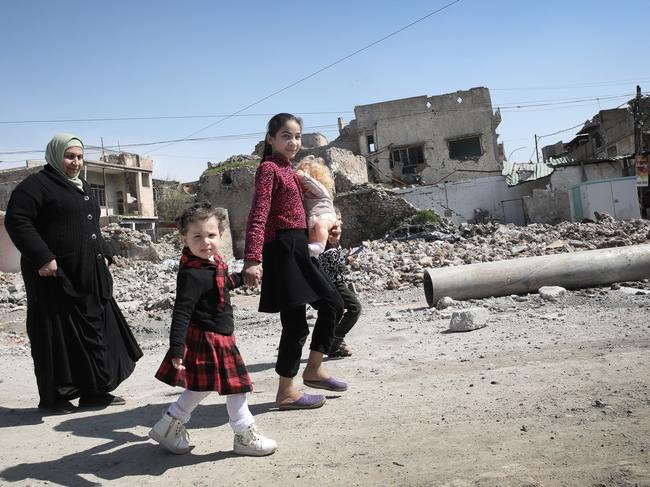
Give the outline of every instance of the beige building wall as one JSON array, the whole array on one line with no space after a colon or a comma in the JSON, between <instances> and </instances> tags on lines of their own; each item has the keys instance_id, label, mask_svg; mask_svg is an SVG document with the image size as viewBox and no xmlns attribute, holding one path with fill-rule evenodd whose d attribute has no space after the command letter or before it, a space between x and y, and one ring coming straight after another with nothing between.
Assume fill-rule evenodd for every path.
<instances>
[{"instance_id":1,"label":"beige building wall","mask_svg":"<svg viewBox=\"0 0 650 487\"><path fill-rule=\"evenodd\" d=\"M407 182L420 182L431 184L446 181L458 181L500 174L501 168L495 130L500 120L493 112L488 88L474 88L469 90L429 97L424 96L354 107L361 153L367 156L374 178L382 182L390 183L394 179ZM401 149L405 155L411 147L421 151L422 160L406 169L403 163L395 160L394 151ZM477 151L471 155L459 155L459 146L463 146L470 142Z\"/></svg>"},{"instance_id":2,"label":"beige building wall","mask_svg":"<svg viewBox=\"0 0 650 487\"><path fill-rule=\"evenodd\" d=\"M5 272L20 272L20 253L13 244L6 230L4 222L5 218L4 212L0 212L0 271Z\"/></svg>"},{"instance_id":3,"label":"beige building wall","mask_svg":"<svg viewBox=\"0 0 650 487\"><path fill-rule=\"evenodd\" d=\"M153 192L152 174L151 170L152 166L151 160L147 158L139 158L140 165L136 164L137 160L134 156L126 159L111 158L109 164L102 161L88 161L85 177L89 183L104 186L105 204L101 206L102 216L125 215L155 218L155 206ZM113 164L123 162L128 164Z\"/></svg>"}]
</instances>

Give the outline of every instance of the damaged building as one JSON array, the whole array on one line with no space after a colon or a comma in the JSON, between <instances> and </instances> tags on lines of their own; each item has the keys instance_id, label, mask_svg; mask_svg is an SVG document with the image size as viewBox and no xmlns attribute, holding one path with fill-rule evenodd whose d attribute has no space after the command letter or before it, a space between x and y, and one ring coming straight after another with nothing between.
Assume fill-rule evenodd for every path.
<instances>
[{"instance_id":1,"label":"damaged building","mask_svg":"<svg viewBox=\"0 0 650 487\"><path fill-rule=\"evenodd\" d=\"M498 143L496 129L500 122L500 111L493 112L489 90L482 87L434 96L420 96L365 105L355 106L355 120L351 123L347 133L356 138L357 152L367 157L370 180L384 183L432 184L444 181L458 181L478 178L500 173L503 159L503 146Z\"/></svg>"},{"instance_id":2,"label":"damaged building","mask_svg":"<svg viewBox=\"0 0 650 487\"><path fill-rule=\"evenodd\" d=\"M569 142L565 143L561 141L542 147L542 154L544 162L563 157L569 160L589 160L609 158L626 155L631 155L635 153L634 116L632 110L628 108L615 108L606 110L600 110L594 117L587 121ZM643 152L650 150L650 131L646 130L641 132L640 146ZM650 97L645 97L640 99L639 105L641 112L646 114L650 113ZM635 100L629 100L628 105L632 106Z\"/></svg>"},{"instance_id":3,"label":"damaged building","mask_svg":"<svg viewBox=\"0 0 650 487\"><path fill-rule=\"evenodd\" d=\"M152 180L153 161L149 158L134 154L120 152L103 156L98 161L85 160L81 176L90 184L91 192L100 207L101 216L100 225L105 226L111 223L116 223L122 226L147 232L154 238L157 219L154 206ZM5 211L12 191L22 181L28 176L41 170L45 161L26 161L26 166L0 170L0 211ZM1 252L13 255L13 259L1 261L3 266L0 270L7 270L18 265L15 252L8 247L12 242L3 238ZM2 221L2 230L4 233L4 221Z\"/></svg>"},{"instance_id":4,"label":"damaged building","mask_svg":"<svg viewBox=\"0 0 650 487\"><path fill-rule=\"evenodd\" d=\"M501 120L499 109L493 110L489 89L481 87L434 96L421 96L356 106L354 119L347 124L339 117L339 137L330 143L322 134L303 134L303 148L295 160L311 154L323 158L334 174L337 192L336 203L343 209L347 228L363 239L381 238L398 221L420 210L432 210L456 223L491 221L521 225L532 223L556 223L568 220L594 219L596 213L607 213L619 219L638 218L638 207L627 196L635 182L629 160L620 154L630 150L628 111L602 110L577 136L588 134L591 145L582 145L582 159L557 159L551 164L512 164L505 161L503 144L499 143L496 130ZM209 167L200 180L197 196L229 211L235 257L243 255L246 223L254 190L254 174L263 145L261 141L251 156L236 156ZM567 151L561 143L553 154L558 155ZM366 182L381 183L382 188L373 187Z\"/></svg>"}]
</instances>

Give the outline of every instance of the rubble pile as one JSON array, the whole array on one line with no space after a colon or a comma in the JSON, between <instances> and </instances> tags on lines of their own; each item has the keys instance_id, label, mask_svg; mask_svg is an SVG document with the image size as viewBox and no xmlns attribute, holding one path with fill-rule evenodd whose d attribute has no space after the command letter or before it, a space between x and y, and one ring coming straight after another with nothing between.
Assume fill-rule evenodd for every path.
<instances>
[{"instance_id":1,"label":"rubble pile","mask_svg":"<svg viewBox=\"0 0 650 487\"><path fill-rule=\"evenodd\" d=\"M617 221L604 215L597 223L576 223L564 222L556 225L534 224L523 227L494 223L453 225L443 221L432 230L406 235L401 238L386 239L364 242L365 249L351 265L347 278L361 292L401 289L422 285L424 268L450 266L593 249L646 243L650 236L650 220ZM160 239L160 243L153 243L147 234L113 225L106 230L107 238L118 252L111 269L114 280L114 295L126 313L146 313L151 319L166 320L174 304L180 246L177 234L170 234ZM26 303L25 291L20 273L0 273L0 307L7 309L23 308ZM230 260L229 264L231 272L241 271L242 261ZM255 294L260 291L240 288L235 291L241 294ZM142 255L156 256L142 261ZM132 257L119 257L125 254Z\"/></svg>"},{"instance_id":2,"label":"rubble pile","mask_svg":"<svg viewBox=\"0 0 650 487\"><path fill-rule=\"evenodd\" d=\"M182 245L179 233L175 229L175 231L159 236L158 241L151 244L155 247L158 254L163 260L172 259L179 259L182 249Z\"/></svg>"},{"instance_id":3,"label":"rubble pile","mask_svg":"<svg viewBox=\"0 0 650 487\"><path fill-rule=\"evenodd\" d=\"M4 305L10 308L23 308L26 304L26 294L23 281L21 275L18 273L6 273L0 272L0 306Z\"/></svg>"},{"instance_id":4,"label":"rubble pile","mask_svg":"<svg viewBox=\"0 0 650 487\"><path fill-rule=\"evenodd\" d=\"M121 226L115 223L113 223L102 229L102 234L105 240L110 247L114 255L127 258L157 262L178 254L178 252L173 244L174 234L163 237L160 243L154 243L149 234Z\"/></svg>"},{"instance_id":5,"label":"rubble pile","mask_svg":"<svg viewBox=\"0 0 650 487\"><path fill-rule=\"evenodd\" d=\"M117 257L111 269L114 283L114 297L125 311L134 312L145 311L149 312L171 310L174 304L176 285L176 276L178 268L178 257L157 263L121 258Z\"/></svg>"},{"instance_id":6,"label":"rubble pile","mask_svg":"<svg viewBox=\"0 0 650 487\"><path fill-rule=\"evenodd\" d=\"M364 242L366 250L350 267L349 280L354 283L358 291L373 291L385 289L399 289L421 285L425 267L444 267L517 258L631 245L646 243L650 238L650 221L643 220L617 221L604 214L598 222L584 223L563 222L557 225L533 224L523 227L495 223L475 224L462 224L454 229L446 224L438 226L432 231L406 235L399 239Z\"/></svg>"}]
</instances>

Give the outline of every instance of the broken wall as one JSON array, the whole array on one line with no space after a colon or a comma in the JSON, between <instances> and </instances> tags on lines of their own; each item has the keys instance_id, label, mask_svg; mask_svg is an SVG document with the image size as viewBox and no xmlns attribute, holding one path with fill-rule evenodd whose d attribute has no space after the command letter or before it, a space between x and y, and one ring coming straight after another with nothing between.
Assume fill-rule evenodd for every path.
<instances>
[{"instance_id":1,"label":"broken wall","mask_svg":"<svg viewBox=\"0 0 650 487\"><path fill-rule=\"evenodd\" d=\"M201 176L197 193L197 201L209 201L215 206L224 208L228 211L233 254L237 258L243 258L245 246L246 228L254 191L255 175L256 167L246 166L241 166L218 173Z\"/></svg>"},{"instance_id":2,"label":"broken wall","mask_svg":"<svg viewBox=\"0 0 650 487\"><path fill-rule=\"evenodd\" d=\"M14 245L9 236L6 230L4 222L5 218L5 212L0 210L0 272L20 272L20 253Z\"/></svg>"},{"instance_id":3,"label":"broken wall","mask_svg":"<svg viewBox=\"0 0 650 487\"><path fill-rule=\"evenodd\" d=\"M501 172L495 131L498 121L492 111L490 95L488 88L474 88L469 90L429 97L423 96L355 107L359 146L363 155L367 155L373 178L381 182L390 183L395 179L399 181L435 184L442 181L457 181L483 177L492 173L497 174Z\"/></svg>"},{"instance_id":4,"label":"broken wall","mask_svg":"<svg viewBox=\"0 0 650 487\"><path fill-rule=\"evenodd\" d=\"M317 147L319 148L305 149L301 150L297 155L295 160L299 161L308 155L323 158L326 164L333 173L337 193L350 191L356 185L364 184L368 182L368 177L367 166L365 157L354 155L351 151L341 148L329 146Z\"/></svg>"},{"instance_id":5,"label":"broken wall","mask_svg":"<svg viewBox=\"0 0 650 487\"><path fill-rule=\"evenodd\" d=\"M582 165L568 166L556 166L550 178L550 184L552 189L557 190L563 190L567 191L583 182L595 180L603 180L624 177L624 160L616 160L618 161L591 163Z\"/></svg>"},{"instance_id":6,"label":"broken wall","mask_svg":"<svg viewBox=\"0 0 650 487\"><path fill-rule=\"evenodd\" d=\"M508 223L513 223L521 225L526 223L523 201L524 197L531 195L531 191L536 187L544 187L544 181L540 180L512 187L508 186L502 176L493 176L474 180L455 182L432 185L395 189L394 192L419 209L430 209L458 224L474 220L476 208L488 212L489 217L498 221Z\"/></svg>"},{"instance_id":7,"label":"broken wall","mask_svg":"<svg viewBox=\"0 0 650 487\"><path fill-rule=\"evenodd\" d=\"M571 205L569 199L569 192L562 190L540 189L532 189L532 195L523 197L523 201L524 209L528 223L540 223L554 225L564 221L571 221Z\"/></svg>"},{"instance_id":8,"label":"broken wall","mask_svg":"<svg viewBox=\"0 0 650 487\"><path fill-rule=\"evenodd\" d=\"M383 238L388 232L396 227L405 219L417 213L417 209L411 204L402 198L383 189L367 186L357 188L353 191L339 194L335 200L335 204L341 211L343 226L341 242L344 247L357 245L363 241Z\"/></svg>"},{"instance_id":9,"label":"broken wall","mask_svg":"<svg viewBox=\"0 0 650 487\"><path fill-rule=\"evenodd\" d=\"M5 211L12 192L17 185L28 176L43 169L44 163L37 164L39 165L1 170L0 171L0 210Z\"/></svg>"}]
</instances>

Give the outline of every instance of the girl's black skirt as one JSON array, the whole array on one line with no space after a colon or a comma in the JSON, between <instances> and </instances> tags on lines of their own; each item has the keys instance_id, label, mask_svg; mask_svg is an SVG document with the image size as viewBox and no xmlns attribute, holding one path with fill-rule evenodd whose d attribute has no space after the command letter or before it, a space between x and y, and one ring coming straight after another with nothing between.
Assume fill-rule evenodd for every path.
<instances>
[{"instance_id":1,"label":"girl's black skirt","mask_svg":"<svg viewBox=\"0 0 650 487\"><path fill-rule=\"evenodd\" d=\"M318 301L323 296L337 292L316 261L309 256L307 234L306 230L296 229L279 230L276 235L276 240L266 243L263 248L263 271L259 311L273 313L294 308L298 306Z\"/></svg>"}]
</instances>

